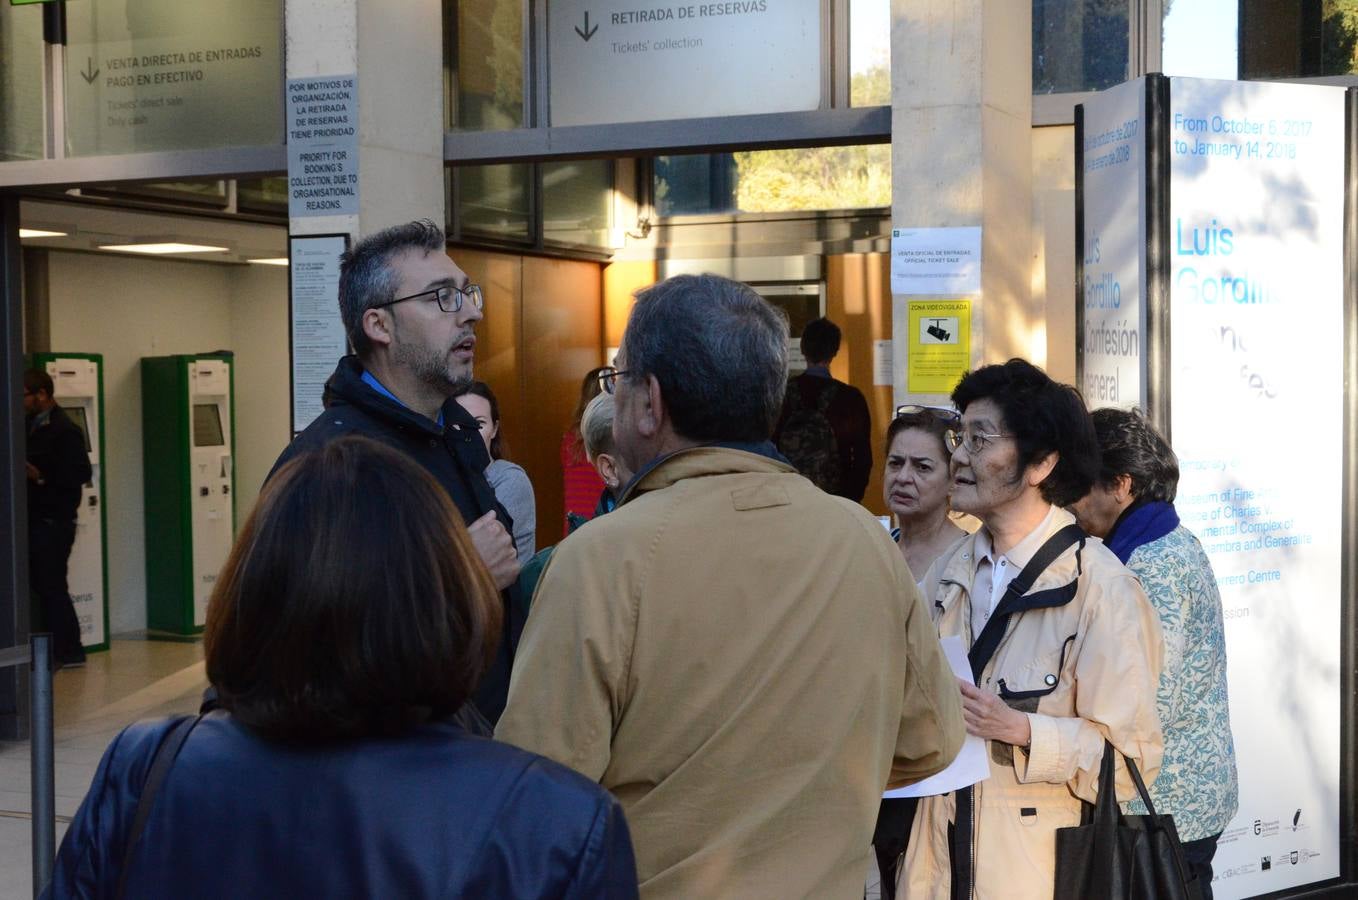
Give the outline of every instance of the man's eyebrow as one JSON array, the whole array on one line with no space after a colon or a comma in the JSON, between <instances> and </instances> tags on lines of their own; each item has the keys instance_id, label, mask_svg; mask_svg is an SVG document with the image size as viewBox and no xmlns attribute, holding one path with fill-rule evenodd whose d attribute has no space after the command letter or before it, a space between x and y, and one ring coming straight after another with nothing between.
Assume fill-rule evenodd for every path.
<instances>
[{"instance_id":1,"label":"man's eyebrow","mask_svg":"<svg viewBox=\"0 0 1358 900\"><path fill-rule=\"evenodd\" d=\"M463 275L463 283L460 284L458 279L451 277L445 277L434 280L428 283L424 289L425 292L436 290L443 287L447 287L462 290L470 281L468 277Z\"/></svg>"}]
</instances>

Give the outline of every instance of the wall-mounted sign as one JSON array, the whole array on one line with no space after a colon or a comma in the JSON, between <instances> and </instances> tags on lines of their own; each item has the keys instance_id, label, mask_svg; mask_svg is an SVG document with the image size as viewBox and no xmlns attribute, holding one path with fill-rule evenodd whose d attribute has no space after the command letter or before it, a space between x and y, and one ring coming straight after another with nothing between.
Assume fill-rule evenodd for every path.
<instances>
[{"instance_id":1,"label":"wall-mounted sign","mask_svg":"<svg viewBox=\"0 0 1358 900\"><path fill-rule=\"evenodd\" d=\"M325 383L334 370L339 359L349 351L338 305L340 255L348 248L348 235L331 235L290 237L289 244L292 426L294 434L303 430L324 410L322 402Z\"/></svg>"},{"instance_id":2,"label":"wall-mounted sign","mask_svg":"<svg viewBox=\"0 0 1358 900\"><path fill-rule=\"evenodd\" d=\"M899 304L895 312L907 323L906 393L913 395L949 395L970 366L972 301L967 298L949 299L912 299L905 301L903 310Z\"/></svg>"},{"instance_id":3,"label":"wall-mounted sign","mask_svg":"<svg viewBox=\"0 0 1358 900\"><path fill-rule=\"evenodd\" d=\"M812 110L819 107L821 96L821 3L817 0L725 0L721 2L670 2L633 4L619 0L563 0L548 5L548 45L550 76L550 121L553 126L643 121Z\"/></svg>"},{"instance_id":4,"label":"wall-mounted sign","mask_svg":"<svg viewBox=\"0 0 1358 900\"><path fill-rule=\"evenodd\" d=\"M1147 210L1145 205L1147 174L1146 80L1141 78L1102 92L1083 105L1082 126L1076 138L1081 140L1079 193L1083 211L1080 250L1079 316L1080 386L1089 407L1146 407L1144 367L1148 364L1144 346L1146 323Z\"/></svg>"},{"instance_id":5,"label":"wall-mounted sign","mask_svg":"<svg viewBox=\"0 0 1358 900\"><path fill-rule=\"evenodd\" d=\"M68 40L65 79L66 129L69 154L78 156L234 146L278 145L282 140L283 10L277 0L242 0L230 3L185 3L180 0L101 0L97 3L67 3Z\"/></svg>"},{"instance_id":6,"label":"wall-mounted sign","mask_svg":"<svg viewBox=\"0 0 1358 900\"><path fill-rule=\"evenodd\" d=\"M1231 900L1322 881L1340 875L1341 592L1344 460L1344 282L1345 108L1342 88L1171 78L1168 126L1170 167L1169 242L1171 433L1181 470L1177 506L1184 523L1199 537L1214 567L1223 602L1228 649L1231 714L1240 780L1240 806L1216 850L1214 895ZM1297 485L1299 465L1306 471L1306 486Z\"/></svg>"},{"instance_id":7,"label":"wall-mounted sign","mask_svg":"<svg viewBox=\"0 0 1358 900\"><path fill-rule=\"evenodd\" d=\"M287 134L289 213L290 218L336 215L357 215L359 210L358 139L358 100L355 74L287 79Z\"/></svg>"},{"instance_id":8,"label":"wall-mounted sign","mask_svg":"<svg viewBox=\"0 0 1358 900\"><path fill-rule=\"evenodd\" d=\"M981 289L981 256L982 230L978 225L969 227L893 229L891 247L891 291L898 295L950 295L979 293Z\"/></svg>"}]
</instances>

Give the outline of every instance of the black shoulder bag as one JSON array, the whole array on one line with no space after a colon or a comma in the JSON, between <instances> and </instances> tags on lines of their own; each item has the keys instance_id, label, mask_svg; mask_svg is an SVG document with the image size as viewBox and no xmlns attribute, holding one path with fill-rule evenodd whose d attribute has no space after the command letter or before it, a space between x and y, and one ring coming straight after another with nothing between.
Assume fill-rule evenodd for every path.
<instances>
[{"instance_id":1,"label":"black shoulder bag","mask_svg":"<svg viewBox=\"0 0 1358 900\"><path fill-rule=\"evenodd\" d=\"M1144 783L1133 760L1124 756L1126 767L1149 814L1133 816L1122 814L1115 794L1115 763L1118 751L1105 740L1096 805L1085 803L1081 826L1059 828L1056 832L1056 861L1054 900L1081 900L1094 897L1110 900L1197 900L1202 896L1199 881L1189 870L1184 859L1181 844L1171 815L1157 815Z\"/></svg>"}]
</instances>

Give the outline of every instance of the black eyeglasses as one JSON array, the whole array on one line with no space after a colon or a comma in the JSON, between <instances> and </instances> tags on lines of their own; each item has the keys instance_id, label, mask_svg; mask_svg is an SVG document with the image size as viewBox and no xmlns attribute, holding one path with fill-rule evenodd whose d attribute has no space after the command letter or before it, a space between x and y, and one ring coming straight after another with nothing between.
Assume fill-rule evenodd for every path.
<instances>
[{"instance_id":1,"label":"black eyeglasses","mask_svg":"<svg viewBox=\"0 0 1358 900\"><path fill-rule=\"evenodd\" d=\"M906 404L897 407L895 413L896 418L906 415L931 415L941 423L948 426L955 427L960 423L960 415L956 410L946 407Z\"/></svg>"},{"instance_id":2,"label":"black eyeglasses","mask_svg":"<svg viewBox=\"0 0 1358 900\"><path fill-rule=\"evenodd\" d=\"M596 376L604 393L611 395L615 393L616 387L616 379L621 375L626 374L627 370L622 370L612 367L606 367Z\"/></svg>"},{"instance_id":3,"label":"black eyeglasses","mask_svg":"<svg viewBox=\"0 0 1358 900\"><path fill-rule=\"evenodd\" d=\"M375 305L369 308L377 309L386 307L409 300L433 296L442 312L460 312L464 304L464 298L469 299L473 307L479 311L484 308L484 298L479 285L469 283L466 287L461 288L445 286L412 294Z\"/></svg>"}]
</instances>

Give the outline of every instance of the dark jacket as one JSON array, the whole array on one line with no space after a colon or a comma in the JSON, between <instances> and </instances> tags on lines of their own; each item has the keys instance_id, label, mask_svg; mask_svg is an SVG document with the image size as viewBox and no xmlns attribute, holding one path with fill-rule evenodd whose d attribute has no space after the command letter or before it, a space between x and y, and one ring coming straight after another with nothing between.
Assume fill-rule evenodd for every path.
<instances>
[{"instance_id":1,"label":"dark jacket","mask_svg":"<svg viewBox=\"0 0 1358 900\"><path fill-rule=\"evenodd\" d=\"M327 409L290 443L279 458L269 476L291 458L345 435L358 434L373 438L402 451L421 465L445 488L467 525L494 509L501 524L512 536L514 523L506 510L499 504L483 473L490 459L473 418L453 399L443 405L444 428L377 392L362 380L362 368L356 356L345 356L326 385ZM516 584L503 592L505 626L495 661L487 671L473 698L480 710L493 725L504 707L515 650L524 624L525 606L519 599Z\"/></svg>"},{"instance_id":2,"label":"dark jacket","mask_svg":"<svg viewBox=\"0 0 1358 900\"><path fill-rule=\"evenodd\" d=\"M505 744L471 736L449 723L425 725L402 737L358 740L305 749L267 742L222 711L206 717L193 729L162 786L131 861L126 897L297 897L636 898L637 882L630 838L619 804L602 788L564 767ZM111 897L121 872L125 841L155 749L177 720L136 723L123 731L106 750L89 790L62 843L48 897Z\"/></svg>"},{"instance_id":3,"label":"dark jacket","mask_svg":"<svg viewBox=\"0 0 1358 900\"><path fill-rule=\"evenodd\" d=\"M27 479L28 516L30 521L74 522L81 499L83 485L91 480L92 470L81 430L59 406L53 406L47 422L28 435L26 459L39 470L43 484Z\"/></svg>"},{"instance_id":4,"label":"dark jacket","mask_svg":"<svg viewBox=\"0 0 1358 900\"><path fill-rule=\"evenodd\" d=\"M797 461L785 447L782 439L784 427L791 413L799 408L816 409L822 393L833 392L824 414L833 431L838 452L836 483L818 485L828 492L861 503L872 471L871 422L868 406L863 394L857 388L823 374L809 371L789 380L782 410L774 434L774 442L796 465Z\"/></svg>"}]
</instances>

